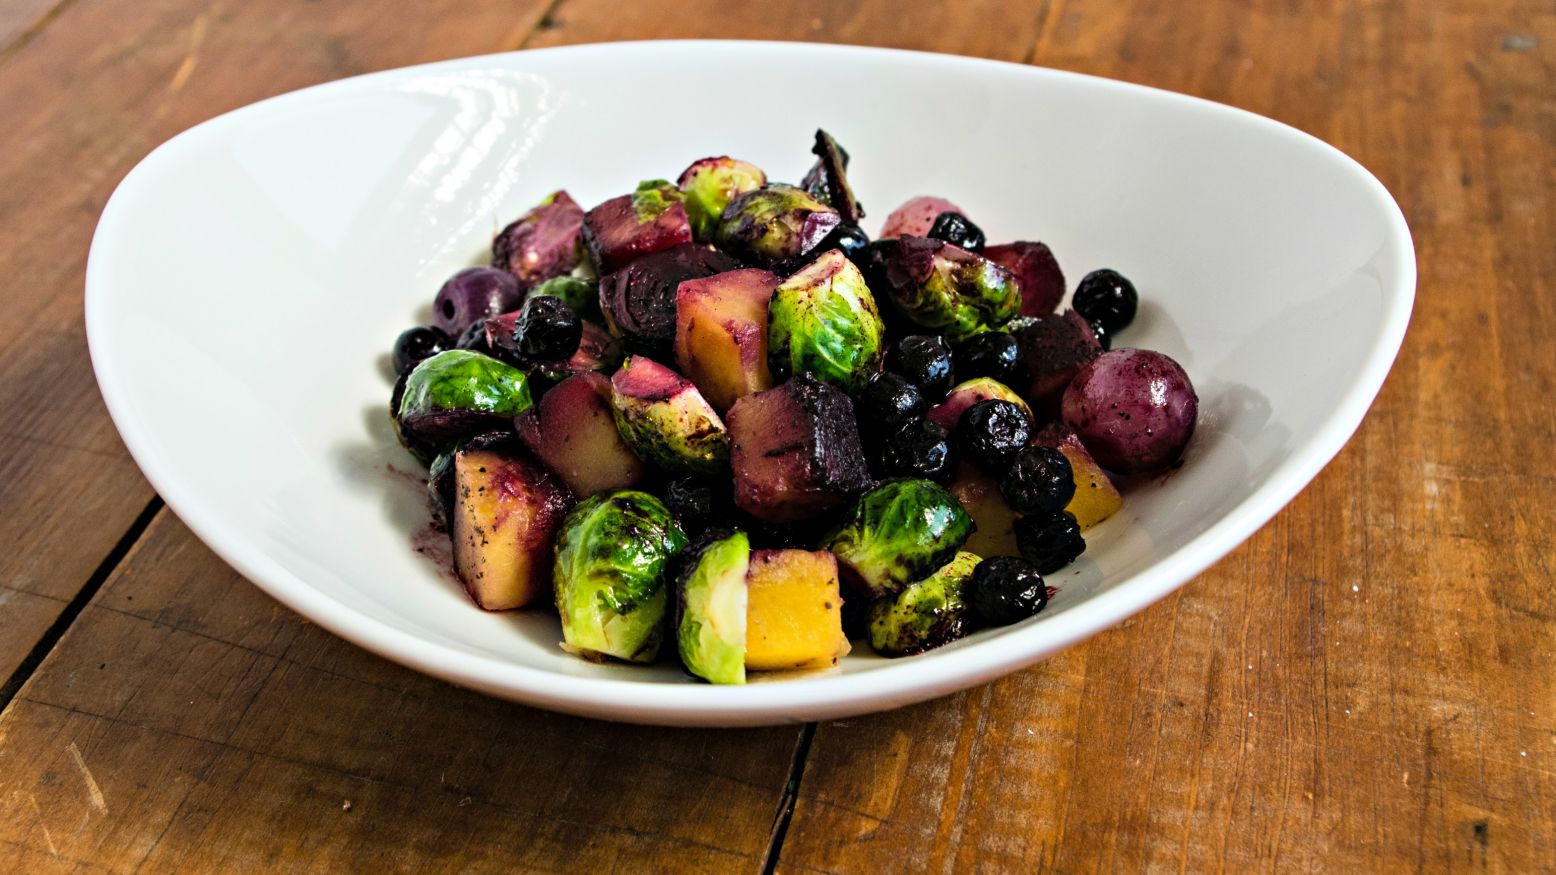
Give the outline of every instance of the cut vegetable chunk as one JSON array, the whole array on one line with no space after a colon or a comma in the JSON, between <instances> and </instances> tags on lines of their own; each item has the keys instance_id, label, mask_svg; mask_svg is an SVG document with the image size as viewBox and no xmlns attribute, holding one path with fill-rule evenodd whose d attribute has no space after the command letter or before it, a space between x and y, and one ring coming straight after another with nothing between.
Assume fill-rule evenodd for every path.
<instances>
[{"instance_id":1,"label":"cut vegetable chunk","mask_svg":"<svg viewBox=\"0 0 1556 875\"><path fill-rule=\"evenodd\" d=\"M953 388L945 400L928 411L926 418L949 430L953 430L966 410L979 402L991 400L1007 401L1017 405L1027 416L1035 428L1036 422L1029 407L1013 389L991 378L981 377L960 383Z\"/></svg>"},{"instance_id":2,"label":"cut vegetable chunk","mask_svg":"<svg viewBox=\"0 0 1556 875\"><path fill-rule=\"evenodd\" d=\"M570 273L578 264L581 257L581 231L584 215L582 208L564 191L557 191L505 228L494 238L492 266L506 270L517 278L523 287L530 287L543 281Z\"/></svg>"},{"instance_id":3,"label":"cut vegetable chunk","mask_svg":"<svg viewBox=\"0 0 1556 875\"><path fill-rule=\"evenodd\" d=\"M1062 396L1070 383L1081 370L1103 352L1092 329L1080 315L1071 310L1060 314L1052 314L1031 320L1016 333L1027 380L1025 396L1035 412L1046 421L1058 418Z\"/></svg>"},{"instance_id":4,"label":"cut vegetable chunk","mask_svg":"<svg viewBox=\"0 0 1556 875\"><path fill-rule=\"evenodd\" d=\"M1075 433L1059 424L1054 424L1040 432L1033 440L1034 444L1056 448L1069 460L1072 469L1076 487L1074 496L1064 509L1074 515L1082 530L1087 530L1110 517L1123 506L1122 496L1107 474L1086 449Z\"/></svg>"},{"instance_id":5,"label":"cut vegetable chunk","mask_svg":"<svg viewBox=\"0 0 1556 875\"><path fill-rule=\"evenodd\" d=\"M917 196L906 201L888 216L882 228L880 235L881 239L904 236L926 236L932 228L936 217L945 212L966 213L949 200L931 196Z\"/></svg>"},{"instance_id":6,"label":"cut vegetable chunk","mask_svg":"<svg viewBox=\"0 0 1556 875\"><path fill-rule=\"evenodd\" d=\"M962 462L958 466L955 478L948 488L973 520L975 529L963 546L967 551L984 557L1020 555L1014 532L1015 515L1010 509L999 491L998 481L970 463Z\"/></svg>"},{"instance_id":7,"label":"cut vegetable chunk","mask_svg":"<svg viewBox=\"0 0 1556 875\"><path fill-rule=\"evenodd\" d=\"M740 398L729 411L731 454L737 506L756 518L775 523L800 521L840 506L869 485L870 478L851 402L840 390L802 374L775 388Z\"/></svg>"},{"instance_id":8,"label":"cut vegetable chunk","mask_svg":"<svg viewBox=\"0 0 1556 875\"><path fill-rule=\"evenodd\" d=\"M623 440L616 425L611 400L611 382L604 374L588 371L568 377L547 392L535 407L515 419L516 431L529 449L581 499L603 491L629 488L641 482L646 472L644 464Z\"/></svg>"},{"instance_id":9,"label":"cut vegetable chunk","mask_svg":"<svg viewBox=\"0 0 1556 875\"><path fill-rule=\"evenodd\" d=\"M974 627L971 607L965 597L966 584L982 558L970 552L958 552L949 562L924 579L913 582L895 596L881 599L871 605L869 613L869 637L872 648L884 656L901 656L917 654L952 642L966 636Z\"/></svg>"},{"instance_id":10,"label":"cut vegetable chunk","mask_svg":"<svg viewBox=\"0 0 1556 875\"><path fill-rule=\"evenodd\" d=\"M675 360L684 375L693 382L718 412L725 413L740 397L771 388L773 381L768 365L768 304L780 278L765 270L745 268L681 282L676 292Z\"/></svg>"},{"instance_id":11,"label":"cut vegetable chunk","mask_svg":"<svg viewBox=\"0 0 1556 875\"><path fill-rule=\"evenodd\" d=\"M831 667L850 649L843 631L836 559L828 552L782 549L754 551L751 555L747 581L747 610L745 666L748 670L792 670Z\"/></svg>"},{"instance_id":12,"label":"cut vegetable chunk","mask_svg":"<svg viewBox=\"0 0 1556 875\"><path fill-rule=\"evenodd\" d=\"M1020 291L1020 314L1024 316L1045 316L1051 314L1063 300L1066 288L1064 276L1051 250L1041 242L1019 241L1012 243L985 247L982 254L987 258L1007 268L1016 278Z\"/></svg>"},{"instance_id":13,"label":"cut vegetable chunk","mask_svg":"<svg viewBox=\"0 0 1556 875\"><path fill-rule=\"evenodd\" d=\"M711 474L724 470L729 460L729 438L724 423L693 384L663 365L644 357L633 355L611 379L613 408L617 427L622 437L641 459L674 473Z\"/></svg>"},{"instance_id":14,"label":"cut vegetable chunk","mask_svg":"<svg viewBox=\"0 0 1556 875\"><path fill-rule=\"evenodd\" d=\"M678 650L683 663L692 674L716 684L744 684L748 615L747 577L751 556L749 541L744 532L737 533L707 545L686 568L679 582L677 637Z\"/></svg>"},{"instance_id":15,"label":"cut vegetable chunk","mask_svg":"<svg viewBox=\"0 0 1556 875\"><path fill-rule=\"evenodd\" d=\"M602 278L599 290L600 305L609 323L625 340L630 351L667 358L672 348L677 326L677 288L685 280L710 276L737 269L740 265L730 256L703 246L687 244L640 258L625 268Z\"/></svg>"},{"instance_id":16,"label":"cut vegetable chunk","mask_svg":"<svg viewBox=\"0 0 1556 875\"><path fill-rule=\"evenodd\" d=\"M573 499L566 489L537 463L523 456L511 438L506 445L460 450L453 455L454 491L452 537L455 570L475 602L484 609L493 611L517 608L544 600L551 588L551 546L556 532Z\"/></svg>"},{"instance_id":17,"label":"cut vegetable chunk","mask_svg":"<svg viewBox=\"0 0 1556 875\"><path fill-rule=\"evenodd\" d=\"M634 193L610 199L588 211L583 218L583 237L592 262L600 275L620 269L641 256L691 242L692 234L681 191L663 179L641 183Z\"/></svg>"}]
</instances>

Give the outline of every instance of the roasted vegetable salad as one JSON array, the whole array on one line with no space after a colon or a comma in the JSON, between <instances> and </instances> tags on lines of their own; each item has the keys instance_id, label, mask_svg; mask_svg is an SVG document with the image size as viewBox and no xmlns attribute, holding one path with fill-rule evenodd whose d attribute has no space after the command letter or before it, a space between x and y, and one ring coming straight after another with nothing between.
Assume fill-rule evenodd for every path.
<instances>
[{"instance_id":1,"label":"roasted vegetable salad","mask_svg":"<svg viewBox=\"0 0 1556 875\"><path fill-rule=\"evenodd\" d=\"M859 640L884 657L908 656L949 644L981 628L1017 623L1043 610L1052 594L1045 579L1084 554L1085 532L1120 509L1127 480L1180 465L1197 420L1197 396L1184 368L1162 353L1126 347L1140 297L1134 283L1113 269L1093 271L1077 286L1072 310L1059 311L1067 286L1054 253L1040 241L990 242L971 216L942 197L914 197L892 212L874 241L861 227L865 212L847 178L849 155L831 134L816 132L813 167L794 185L776 182L753 163L722 155L694 161L673 182L654 178L587 210L559 190L503 228L492 242L490 266L463 268L433 298L433 322L401 332L390 356L398 375L389 408L401 442L425 464L434 523L452 539L455 571L481 609L555 608L561 620L563 650L594 660L641 664L674 655L691 675L716 684L745 684L749 672L830 669Z\"/></svg>"}]
</instances>

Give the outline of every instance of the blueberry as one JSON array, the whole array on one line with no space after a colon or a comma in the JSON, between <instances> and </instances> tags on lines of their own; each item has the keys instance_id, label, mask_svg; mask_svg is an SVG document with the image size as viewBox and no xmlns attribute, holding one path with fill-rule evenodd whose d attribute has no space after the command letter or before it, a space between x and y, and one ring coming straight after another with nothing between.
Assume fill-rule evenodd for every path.
<instances>
[{"instance_id":1,"label":"blueberry","mask_svg":"<svg viewBox=\"0 0 1556 875\"><path fill-rule=\"evenodd\" d=\"M1018 548L1024 558L1035 566L1040 574L1051 574L1068 565L1084 552L1086 545L1075 517L1067 511L1049 515L1031 515L1020 517L1015 521L1014 528Z\"/></svg>"},{"instance_id":2,"label":"blueberry","mask_svg":"<svg viewBox=\"0 0 1556 875\"><path fill-rule=\"evenodd\" d=\"M1075 489L1072 466L1065 455L1057 449L1038 446L1028 446L1019 451L999 483L999 491L1011 509L1020 514L1051 514L1064 509L1074 495Z\"/></svg>"},{"instance_id":3,"label":"blueberry","mask_svg":"<svg viewBox=\"0 0 1556 875\"><path fill-rule=\"evenodd\" d=\"M891 350L886 357L885 369L897 374L919 387L926 400L937 402L944 399L952 386L953 368L951 351L943 338L935 335L911 335L902 338Z\"/></svg>"},{"instance_id":4,"label":"blueberry","mask_svg":"<svg viewBox=\"0 0 1556 875\"><path fill-rule=\"evenodd\" d=\"M968 582L967 599L974 613L987 625L996 626L1008 625L1035 615L1047 605L1047 587L1041 575L1029 562L1017 557L1000 556L985 559L976 566Z\"/></svg>"},{"instance_id":5,"label":"blueberry","mask_svg":"<svg viewBox=\"0 0 1556 875\"><path fill-rule=\"evenodd\" d=\"M856 224L844 223L837 226L818 246L815 251L819 253L832 249L838 249L853 262L863 257L863 251L872 244L869 236Z\"/></svg>"},{"instance_id":6,"label":"blueberry","mask_svg":"<svg viewBox=\"0 0 1556 875\"><path fill-rule=\"evenodd\" d=\"M925 415L927 405L918 387L901 376L890 372L881 372L870 378L856 399L855 409L862 431L884 434L892 434Z\"/></svg>"},{"instance_id":7,"label":"blueberry","mask_svg":"<svg viewBox=\"0 0 1556 875\"><path fill-rule=\"evenodd\" d=\"M1020 371L1020 359L1018 343L1013 335L1005 332L985 332L965 340L954 352L956 378L963 381L978 377L988 377L1008 385L1014 385Z\"/></svg>"},{"instance_id":8,"label":"blueberry","mask_svg":"<svg viewBox=\"0 0 1556 875\"><path fill-rule=\"evenodd\" d=\"M423 360L451 347L451 340L445 332L433 326L418 326L406 330L399 335L394 344L392 354L393 365L397 374L405 372Z\"/></svg>"},{"instance_id":9,"label":"blueberry","mask_svg":"<svg viewBox=\"0 0 1556 875\"><path fill-rule=\"evenodd\" d=\"M727 521L732 507L728 496L729 486L727 479L722 485L712 478L686 477L669 481L664 488L664 503L683 530L690 534L699 533L718 522Z\"/></svg>"},{"instance_id":10,"label":"blueberry","mask_svg":"<svg viewBox=\"0 0 1556 875\"><path fill-rule=\"evenodd\" d=\"M1135 319L1138 303L1138 294L1133 284L1125 277L1112 269L1100 269L1087 274L1081 281L1072 299L1072 307L1089 322L1100 325L1110 335L1126 328Z\"/></svg>"},{"instance_id":11,"label":"blueberry","mask_svg":"<svg viewBox=\"0 0 1556 875\"><path fill-rule=\"evenodd\" d=\"M928 479L945 484L951 481L955 472L955 459L946 430L936 423L920 419L885 437L877 447L875 461L876 472L881 478L904 477Z\"/></svg>"},{"instance_id":12,"label":"blueberry","mask_svg":"<svg viewBox=\"0 0 1556 875\"><path fill-rule=\"evenodd\" d=\"M480 320L470 324L458 339L455 345L457 349L466 349L492 356L493 351L488 341L485 322Z\"/></svg>"},{"instance_id":13,"label":"blueberry","mask_svg":"<svg viewBox=\"0 0 1556 875\"><path fill-rule=\"evenodd\" d=\"M981 229L970 221L965 215L954 211L948 211L937 215L927 236L959 247L972 252L981 252L985 245L985 236Z\"/></svg>"},{"instance_id":14,"label":"blueberry","mask_svg":"<svg viewBox=\"0 0 1556 875\"><path fill-rule=\"evenodd\" d=\"M1106 351L1111 350L1112 340L1110 331L1104 327L1102 323L1093 321L1088 321L1088 325L1093 332L1102 350Z\"/></svg>"},{"instance_id":15,"label":"blueberry","mask_svg":"<svg viewBox=\"0 0 1556 875\"><path fill-rule=\"evenodd\" d=\"M1016 454L1029 442L1031 435L1031 424L1026 412L1017 403L1001 400L985 400L972 405L963 412L956 427L957 447L968 460L994 474L1002 472Z\"/></svg>"},{"instance_id":16,"label":"blueberry","mask_svg":"<svg viewBox=\"0 0 1556 875\"><path fill-rule=\"evenodd\" d=\"M561 361L569 358L577 351L582 331L582 324L574 310L559 298L552 296L536 296L525 301L514 329L514 336L520 354L537 361Z\"/></svg>"}]
</instances>

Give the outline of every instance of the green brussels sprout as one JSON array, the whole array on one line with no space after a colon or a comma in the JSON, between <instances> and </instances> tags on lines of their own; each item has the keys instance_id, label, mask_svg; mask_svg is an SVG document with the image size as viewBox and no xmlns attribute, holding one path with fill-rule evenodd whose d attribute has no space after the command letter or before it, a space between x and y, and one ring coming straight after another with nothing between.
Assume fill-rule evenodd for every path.
<instances>
[{"instance_id":1,"label":"green brussels sprout","mask_svg":"<svg viewBox=\"0 0 1556 875\"><path fill-rule=\"evenodd\" d=\"M828 251L776 287L769 305L768 358L773 375L779 379L806 372L849 393L857 392L880 368L884 327L872 295L861 272L838 249Z\"/></svg>"},{"instance_id":2,"label":"green brussels sprout","mask_svg":"<svg viewBox=\"0 0 1556 875\"><path fill-rule=\"evenodd\" d=\"M1019 282L1008 269L976 254L936 239L910 236L901 238L889 256L886 269L887 290L893 303L911 320L921 326L943 334L953 342L961 341L990 327L1004 323L1017 315L1021 302Z\"/></svg>"},{"instance_id":3,"label":"green brussels sprout","mask_svg":"<svg viewBox=\"0 0 1556 875\"><path fill-rule=\"evenodd\" d=\"M599 302L598 282L574 276L561 276L545 280L533 287L527 292L526 297L553 296L563 301L583 320L604 322Z\"/></svg>"},{"instance_id":4,"label":"green brussels sprout","mask_svg":"<svg viewBox=\"0 0 1556 875\"><path fill-rule=\"evenodd\" d=\"M920 579L949 560L975 530L975 524L958 499L944 487L932 481L920 479L891 479L862 494L839 526L825 538L822 546L835 554L848 582L871 599L895 595L911 582Z\"/></svg>"},{"instance_id":5,"label":"green brussels sprout","mask_svg":"<svg viewBox=\"0 0 1556 875\"><path fill-rule=\"evenodd\" d=\"M681 190L664 179L641 181L631 196L631 205L639 224L645 224L653 221L675 204L684 202L684 196Z\"/></svg>"},{"instance_id":6,"label":"green brussels sprout","mask_svg":"<svg viewBox=\"0 0 1556 875\"><path fill-rule=\"evenodd\" d=\"M740 194L728 203L714 230L713 240L719 248L750 261L771 264L802 256L820 244L842 221L838 213L801 189L783 184L771 183L760 188Z\"/></svg>"},{"instance_id":7,"label":"green brussels sprout","mask_svg":"<svg viewBox=\"0 0 1556 875\"><path fill-rule=\"evenodd\" d=\"M973 616L965 592L968 582L982 558L969 552L957 552L951 560L927 577L910 584L898 594L872 603L868 612L868 630L871 646L880 655L892 657L918 654L964 637L973 629Z\"/></svg>"},{"instance_id":8,"label":"green brussels sprout","mask_svg":"<svg viewBox=\"0 0 1556 875\"><path fill-rule=\"evenodd\" d=\"M677 627L677 643L682 662L691 673L715 684L745 684L747 585L746 578L751 554L748 536L740 531L732 535L708 544L686 567L678 583L680 615Z\"/></svg>"},{"instance_id":9,"label":"green brussels sprout","mask_svg":"<svg viewBox=\"0 0 1556 875\"><path fill-rule=\"evenodd\" d=\"M527 375L508 364L472 350L455 349L442 352L421 362L408 375L395 412L395 426L402 442L414 452L426 447L440 448L457 439L478 432L511 425L511 418L531 407L532 402Z\"/></svg>"},{"instance_id":10,"label":"green brussels sprout","mask_svg":"<svg viewBox=\"0 0 1556 875\"><path fill-rule=\"evenodd\" d=\"M714 229L728 204L737 195L760 188L766 183L765 173L755 165L726 156L705 158L693 163L679 177L678 184L685 197L685 206L695 239L703 243L713 236Z\"/></svg>"},{"instance_id":11,"label":"green brussels sprout","mask_svg":"<svg viewBox=\"0 0 1556 875\"><path fill-rule=\"evenodd\" d=\"M632 356L611 379L613 413L621 437L643 461L676 473L695 474L715 474L727 468L729 461L729 438L725 425L694 385L663 365L643 356Z\"/></svg>"},{"instance_id":12,"label":"green brussels sprout","mask_svg":"<svg viewBox=\"0 0 1556 875\"><path fill-rule=\"evenodd\" d=\"M564 650L592 658L608 657L634 662L652 662L658 654L667 602L666 569L673 557L687 545L687 537L658 498L639 491L619 490L595 495L576 506L563 520L554 544L555 560L553 575L556 603L562 622Z\"/></svg>"}]
</instances>

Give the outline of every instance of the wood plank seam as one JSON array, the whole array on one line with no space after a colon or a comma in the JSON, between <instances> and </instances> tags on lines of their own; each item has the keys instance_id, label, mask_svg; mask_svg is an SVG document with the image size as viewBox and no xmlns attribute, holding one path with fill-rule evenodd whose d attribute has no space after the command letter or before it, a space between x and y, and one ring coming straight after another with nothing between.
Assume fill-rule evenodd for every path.
<instances>
[{"instance_id":1,"label":"wood plank seam","mask_svg":"<svg viewBox=\"0 0 1556 875\"><path fill-rule=\"evenodd\" d=\"M0 713L6 709L26 682L42 663L113 572L127 555L163 506L162 498L154 496L54 621L34 645L16 669L0 688Z\"/></svg>"},{"instance_id":2,"label":"wood plank seam","mask_svg":"<svg viewBox=\"0 0 1556 875\"><path fill-rule=\"evenodd\" d=\"M773 875L780 859L782 847L793 815L805 767L817 726L813 721L804 725L797 739L788 778L775 810L774 821L767 848L764 854L761 869L762 875Z\"/></svg>"}]
</instances>

